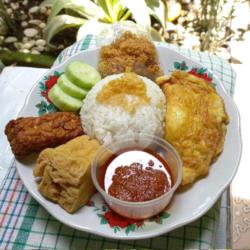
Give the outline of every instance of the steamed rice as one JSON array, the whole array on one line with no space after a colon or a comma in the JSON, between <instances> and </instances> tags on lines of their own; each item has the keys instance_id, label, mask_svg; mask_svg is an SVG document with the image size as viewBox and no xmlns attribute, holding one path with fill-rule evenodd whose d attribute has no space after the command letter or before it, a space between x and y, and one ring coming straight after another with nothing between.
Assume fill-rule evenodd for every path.
<instances>
[{"instance_id":1,"label":"steamed rice","mask_svg":"<svg viewBox=\"0 0 250 250\"><path fill-rule=\"evenodd\" d=\"M95 138L105 144L115 140L117 137L126 135L129 136L135 133L141 134L140 133L152 135L156 135L162 137L164 133L164 117L166 109L166 100L164 95L159 86L149 79L138 75L143 81L146 87L146 94L149 100L150 100L148 104L138 105L133 113L129 112L125 109L121 107L103 104L98 102L96 98L98 94L110 81L121 77L125 74L117 74L115 75L111 75L106 77L96 84L88 93L83 103L80 113L82 125L85 131L91 138ZM128 96L128 98L133 100L133 95Z\"/></svg>"}]
</instances>

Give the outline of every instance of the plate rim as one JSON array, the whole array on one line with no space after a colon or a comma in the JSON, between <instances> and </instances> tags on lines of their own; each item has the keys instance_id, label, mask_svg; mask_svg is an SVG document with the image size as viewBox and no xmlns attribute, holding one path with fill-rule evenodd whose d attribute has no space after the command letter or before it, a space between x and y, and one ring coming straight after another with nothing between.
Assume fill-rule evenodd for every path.
<instances>
[{"instance_id":1,"label":"plate rim","mask_svg":"<svg viewBox=\"0 0 250 250\"><path fill-rule=\"evenodd\" d=\"M237 106L233 99L226 90L224 85L214 72L205 65L194 59L184 55L177 51L171 48L164 46L164 44L155 43L156 47L160 47L175 53L179 56L183 58L183 60L191 61L207 69L209 73L213 73L213 76L219 84L224 94L228 99L230 103L234 109L235 114L237 117L237 130L239 133L239 153L237 157L237 162L233 172L228 180L224 184L203 210L202 210L181 223L176 224L168 228L163 225L153 232L149 232L144 235L113 235L102 233L88 227L87 228L69 223L55 213L51 212L50 209L42 199L32 190L27 187L26 182L22 175L20 167L18 167L18 160L15 159L15 166L18 172L20 178L23 184L29 193L45 210L59 221L68 226L75 229L88 233L90 233L111 239L122 240L134 240L145 239L158 236L167 233L192 222L198 219L204 215L214 205L221 195L230 184L232 181L238 170L242 154L242 144L241 123L240 114ZM64 61L52 67L45 72L34 84L27 95L24 103L17 117L21 117L27 107L29 101L34 90L42 79L50 73L50 72L55 71L60 68L67 64L69 60L71 60L81 54L98 50L101 48L92 48L86 50L80 51L69 57Z\"/></svg>"}]
</instances>

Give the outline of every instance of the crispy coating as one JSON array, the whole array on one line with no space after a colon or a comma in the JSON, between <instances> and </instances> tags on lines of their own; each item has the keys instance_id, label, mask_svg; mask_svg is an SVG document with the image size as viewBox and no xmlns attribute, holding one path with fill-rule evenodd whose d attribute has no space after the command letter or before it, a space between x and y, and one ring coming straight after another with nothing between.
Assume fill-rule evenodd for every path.
<instances>
[{"instance_id":1,"label":"crispy coating","mask_svg":"<svg viewBox=\"0 0 250 250\"><path fill-rule=\"evenodd\" d=\"M54 147L58 145L62 144L78 136L83 134L83 130L81 124L79 116L73 113L67 112L58 112L51 114L47 114L40 117L22 117L15 120L11 120L6 126L5 130L5 134L6 134L12 149L13 153L17 159L21 159L30 154L30 153L39 152L44 149L48 147Z\"/></svg>"},{"instance_id":2,"label":"crispy coating","mask_svg":"<svg viewBox=\"0 0 250 250\"><path fill-rule=\"evenodd\" d=\"M153 43L143 36L139 36L135 35L130 32L125 32L121 37L114 41L111 45L103 46L100 50L100 58L98 67L102 77L109 75L125 72L134 72L140 75L145 76L153 80L162 74L159 64L158 56L157 51Z\"/></svg>"},{"instance_id":3,"label":"crispy coating","mask_svg":"<svg viewBox=\"0 0 250 250\"><path fill-rule=\"evenodd\" d=\"M222 152L228 123L229 119L226 113L223 100L216 92L214 88L209 83L202 79L182 71L176 71L169 77L162 77L157 80L167 98L167 109L165 119L166 124L165 133L165 139L171 143L178 151L183 161L183 172L182 185L193 183L198 178L207 174L211 163L216 160L217 156Z\"/></svg>"},{"instance_id":4,"label":"crispy coating","mask_svg":"<svg viewBox=\"0 0 250 250\"><path fill-rule=\"evenodd\" d=\"M88 136L84 135L73 139L66 143L53 149L54 148L47 148L41 152L37 160L33 173L35 177L42 177L40 182L38 188L42 195L51 200L57 203L68 212L72 213L88 202L91 196L94 194L95 190L91 177L91 163L97 151L101 147L97 140L91 140Z\"/></svg>"}]
</instances>

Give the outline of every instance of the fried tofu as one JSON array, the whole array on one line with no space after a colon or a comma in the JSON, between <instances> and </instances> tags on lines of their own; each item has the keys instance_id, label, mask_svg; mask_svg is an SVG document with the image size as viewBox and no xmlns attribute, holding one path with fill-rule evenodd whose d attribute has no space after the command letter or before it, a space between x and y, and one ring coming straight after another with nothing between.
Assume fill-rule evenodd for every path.
<instances>
[{"instance_id":1,"label":"fried tofu","mask_svg":"<svg viewBox=\"0 0 250 250\"><path fill-rule=\"evenodd\" d=\"M35 177L42 177L38 187L39 190L43 196L58 204L69 213L73 213L85 204L86 204L95 191L95 189L91 177L91 163L100 145L97 140L93 140L85 135L76 138L59 147L46 149L41 152L37 160L33 173Z\"/></svg>"},{"instance_id":2,"label":"fried tofu","mask_svg":"<svg viewBox=\"0 0 250 250\"><path fill-rule=\"evenodd\" d=\"M165 118L166 127L165 128L165 139L171 143L178 151L183 161L183 172L182 185L193 183L198 178L207 174L209 170L209 166L214 162L223 149L225 137L229 120L228 116L225 110L224 103L221 97L217 94L215 89L209 83L202 79L182 71L174 71L170 77L161 77L158 81L167 99L167 108Z\"/></svg>"}]
</instances>

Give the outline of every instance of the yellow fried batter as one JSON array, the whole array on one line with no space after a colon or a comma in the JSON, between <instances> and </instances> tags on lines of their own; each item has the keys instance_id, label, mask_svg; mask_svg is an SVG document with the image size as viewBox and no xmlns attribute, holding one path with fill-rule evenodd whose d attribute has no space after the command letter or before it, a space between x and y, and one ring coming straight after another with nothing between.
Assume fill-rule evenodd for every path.
<instances>
[{"instance_id":1,"label":"yellow fried batter","mask_svg":"<svg viewBox=\"0 0 250 250\"><path fill-rule=\"evenodd\" d=\"M86 204L95 191L94 185L93 185L90 172L91 163L100 145L98 141L90 139L88 136L84 135L85 136L80 136L62 145L55 148L47 148L41 152L37 160L33 173L35 177L42 177L40 182L38 188L42 195L58 204L69 213L73 213L85 204Z\"/></svg>"},{"instance_id":2,"label":"yellow fried batter","mask_svg":"<svg viewBox=\"0 0 250 250\"><path fill-rule=\"evenodd\" d=\"M161 77L158 82L161 86L163 91L167 98L167 109L165 119L166 124L165 133L165 139L171 143L178 151L183 161L183 172L182 185L193 183L198 178L207 174L211 164L223 150L224 141L227 127L229 120L225 110L222 98L218 95L213 87L209 83L202 79L185 72L179 71L174 71L170 77L166 77L165 80Z\"/></svg>"}]
</instances>

